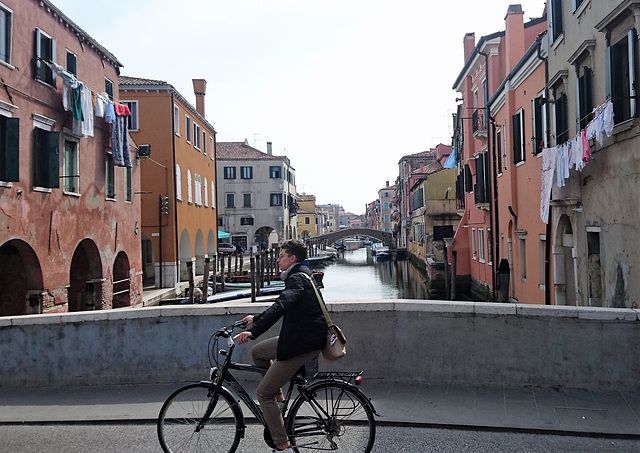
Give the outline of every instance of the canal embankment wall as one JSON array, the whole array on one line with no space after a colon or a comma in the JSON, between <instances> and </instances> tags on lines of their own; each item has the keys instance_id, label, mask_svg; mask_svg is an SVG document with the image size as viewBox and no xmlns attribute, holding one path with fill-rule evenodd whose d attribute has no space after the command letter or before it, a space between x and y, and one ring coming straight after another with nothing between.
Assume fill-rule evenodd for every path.
<instances>
[{"instance_id":1,"label":"canal embankment wall","mask_svg":"<svg viewBox=\"0 0 640 453\"><path fill-rule=\"evenodd\" d=\"M329 302L328 306L334 321L348 335L347 357L330 365L319 359L319 370L363 370L368 379L418 380L436 383L447 383L584 388L594 390L640 390L640 310L491 303L388 300L376 302ZM261 312L269 303L232 303L190 306L169 306L0 318L0 386L95 385L185 381L206 379L209 366L207 358L208 341L214 331L248 314ZM235 359L250 362L249 346L237 347ZM267 335L277 335L277 324ZM247 380L257 377L247 373Z\"/></svg>"}]
</instances>

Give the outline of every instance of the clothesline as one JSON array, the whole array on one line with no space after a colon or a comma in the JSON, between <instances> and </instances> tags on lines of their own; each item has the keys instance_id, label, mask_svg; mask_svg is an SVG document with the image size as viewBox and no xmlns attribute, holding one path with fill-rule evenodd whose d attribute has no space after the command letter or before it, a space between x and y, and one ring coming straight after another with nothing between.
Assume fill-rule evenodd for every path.
<instances>
[{"instance_id":1,"label":"clothesline","mask_svg":"<svg viewBox=\"0 0 640 453\"><path fill-rule=\"evenodd\" d=\"M62 103L65 111L71 111L73 120L73 134L88 137L93 137L94 117L104 117L105 121L110 124L111 132L112 157L115 166L132 167L128 138L128 122L125 118L132 115L129 109L126 105L113 102L106 92L98 93L91 90L87 87L72 74L68 72L58 64L42 60L50 69L60 76L63 82Z\"/></svg>"},{"instance_id":2,"label":"clothesline","mask_svg":"<svg viewBox=\"0 0 640 453\"><path fill-rule=\"evenodd\" d=\"M608 138L613 134L614 122L613 102L608 99L593 110L594 118L570 140L557 146L543 149L542 156L541 194L540 215L543 222L547 223L550 203L550 198L553 181L554 169L557 177L556 181L558 187L564 187L566 179L570 177L569 171L573 168L577 171L581 171L587 163L591 160L592 154L589 140L594 139L602 147L605 134Z\"/></svg>"}]
</instances>

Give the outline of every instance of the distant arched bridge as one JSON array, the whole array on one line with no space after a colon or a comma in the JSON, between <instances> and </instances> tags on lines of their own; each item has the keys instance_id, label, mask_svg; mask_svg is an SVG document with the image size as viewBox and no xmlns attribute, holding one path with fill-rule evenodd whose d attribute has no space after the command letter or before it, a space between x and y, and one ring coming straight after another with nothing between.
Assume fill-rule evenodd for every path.
<instances>
[{"instance_id":1,"label":"distant arched bridge","mask_svg":"<svg viewBox=\"0 0 640 453\"><path fill-rule=\"evenodd\" d=\"M346 228L311 238L309 240L314 243L321 243L325 241L328 245L347 237L364 236L380 240L384 245L393 248L395 247L395 242L392 233L368 228Z\"/></svg>"}]
</instances>

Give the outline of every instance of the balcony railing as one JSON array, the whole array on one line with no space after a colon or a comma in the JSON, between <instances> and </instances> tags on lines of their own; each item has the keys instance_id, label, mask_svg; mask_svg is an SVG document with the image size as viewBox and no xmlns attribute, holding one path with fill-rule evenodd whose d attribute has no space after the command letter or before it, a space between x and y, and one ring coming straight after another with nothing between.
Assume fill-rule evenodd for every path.
<instances>
[{"instance_id":1,"label":"balcony railing","mask_svg":"<svg viewBox=\"0 0 640 453\"><path fill-rule=\"evenodd\" d=\"M474 135L479 134L486 135L486 123L485 118L484 109L476 109L472 115L472 127Z\"/></svg>"},{"instance_id":2,"label":"balcony railing","mask_svg":"<svg viewBox=\"0 0 640 453\"><path fill-rule=\"evenodd\" d=\"M489 197L488 197L484 186L480 184L474 184L474 194L475 204L477 205L481 204L485 204L489 202Z\"/></svg>"}]
</instances>

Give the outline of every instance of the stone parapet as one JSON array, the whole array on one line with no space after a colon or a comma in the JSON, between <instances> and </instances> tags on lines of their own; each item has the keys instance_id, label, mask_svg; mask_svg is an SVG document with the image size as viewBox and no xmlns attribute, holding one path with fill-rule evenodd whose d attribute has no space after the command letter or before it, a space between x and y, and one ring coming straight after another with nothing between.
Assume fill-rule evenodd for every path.
<instances>
[{"instance_id":1,"label":"stone parapet","mask_svg":"<svg viewBox=\"0 0 640 453\"><path fill-rule=\"evenodd\" d=\"M365 302L331 302L327 304L333 320L348 336L348 357L331 364L320 362L319 370L354 369L363 370L368 378L470 384L526 385L545 387L555 386L599 390L640 390L640 310L438 301L386 300ZM256 314L268 307L270 303L227 303L186 306L166 306L0 318L0 386L82 385L188 381L205 379L209 368L207 356L208 340L214 331L250 313ZM234 357L239 361L250 362L249 346L239 346ZM277 324L264 338L279 333Z\"/></svg>"}]
</instances>

